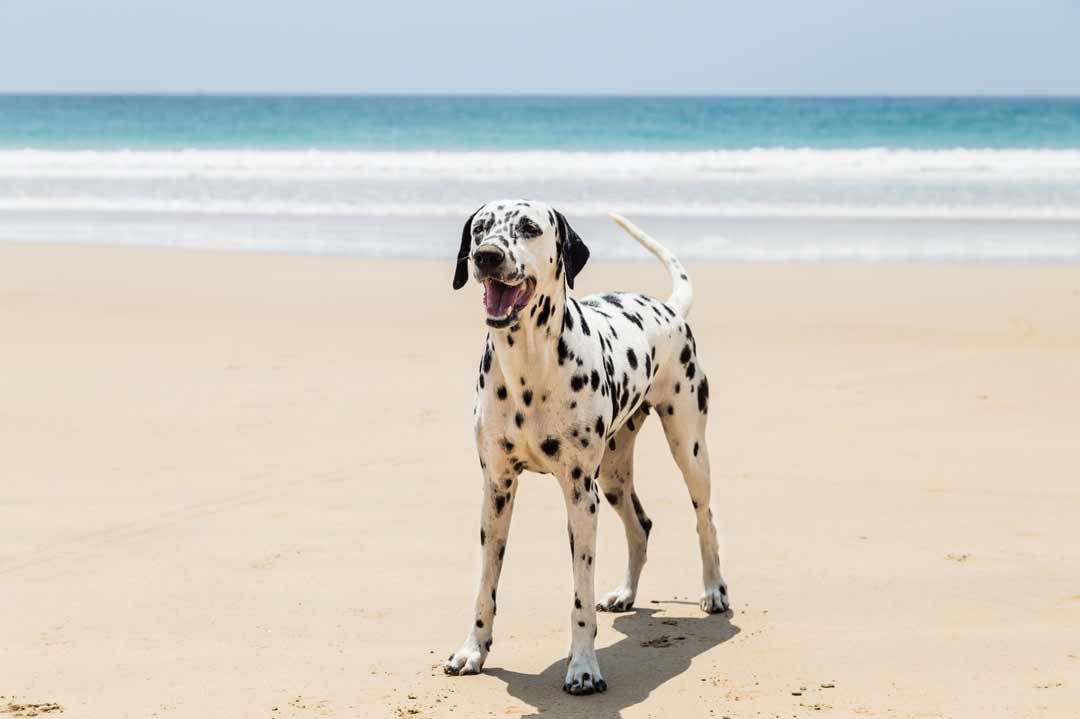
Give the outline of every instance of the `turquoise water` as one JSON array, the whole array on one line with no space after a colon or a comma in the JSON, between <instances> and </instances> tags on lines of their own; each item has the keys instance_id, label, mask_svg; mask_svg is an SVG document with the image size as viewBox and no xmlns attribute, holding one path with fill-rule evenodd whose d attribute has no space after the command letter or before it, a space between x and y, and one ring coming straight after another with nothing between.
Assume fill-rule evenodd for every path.
<instances>
[{"instance_id":1,"label":"turquoise water","mask_svg":"<svg viewBox=\"0 0 1080 719\"><path fill-rule=\"evenodd\" d=\"M875 148L946 149L955 148L1002 148L1055 149L1080 148L1080 98L773 98L403 97L122 96L0 95L0 149L188 149L467 150L680 151L782 147L830 149Z\"/></svg>"}]
</instances>

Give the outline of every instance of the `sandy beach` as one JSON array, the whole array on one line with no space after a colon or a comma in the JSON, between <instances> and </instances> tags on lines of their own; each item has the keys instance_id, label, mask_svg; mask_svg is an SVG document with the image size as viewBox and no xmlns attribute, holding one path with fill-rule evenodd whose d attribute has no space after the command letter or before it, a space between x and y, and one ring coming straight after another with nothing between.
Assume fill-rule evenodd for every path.
<instances>
[{"instance_id":1,"label":"sandy beach","mask_svg":"<svg viewBox=\"0 0 1080 719\"><path fill-rule=\"evenodd\" d=\"M600 617L599 654L610 689L603 695L573 699L560 691L571 595L562 498L551 478L526 474L519 493L499 597L495 644L482 676L446 677L437 665L466 633L476 576L480 480L469 426L474 372L484 333L478 287L451 292L451 264L149 249L1 244L0 263L0 716L129 717L840 717L1080 717L1080 273L1077 265L770 265L689 263L697 294L691 318L713 390L710 437L724 570L735 605L731 616L705 617L696 606L700 570L691 508L656 421L647 423L637 453L639 491L655 524L636 611ZM580 275L578 294L614 288L668 294L666 275L655 263L595 264ZM617 584L626 555L620 522L606 506L599 521L598 592Z\"/></svg>"}]
</instances>

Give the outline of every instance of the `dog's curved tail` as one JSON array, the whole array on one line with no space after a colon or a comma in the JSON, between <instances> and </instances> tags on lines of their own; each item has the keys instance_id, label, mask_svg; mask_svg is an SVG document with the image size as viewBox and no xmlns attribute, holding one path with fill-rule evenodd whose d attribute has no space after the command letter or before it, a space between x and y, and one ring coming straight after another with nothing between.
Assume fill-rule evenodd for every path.
<instances>
[{"instance_id":1,"label":"dog's curved tail","mask_svg":"<svg viewBox=\"0 0 1080 719\"><path fill-rule=\"evenodd\" d=\"M667 303L684 318L688 315L692 302L693 297L692 284L686 271L677 258L665 247L627 219L615 213L608 213L612 220L635 239L658 259L667 266L673 285L672 293Z\"/></svg>"}]
</instances>

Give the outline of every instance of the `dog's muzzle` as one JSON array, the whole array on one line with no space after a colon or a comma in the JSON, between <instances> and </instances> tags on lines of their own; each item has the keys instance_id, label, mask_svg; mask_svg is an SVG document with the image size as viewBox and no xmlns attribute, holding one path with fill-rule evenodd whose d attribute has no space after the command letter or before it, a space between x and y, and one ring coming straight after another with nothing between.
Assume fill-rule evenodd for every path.
<instances>
[{"instance_id":1,"label":"dog's muzzle","mask_svg":"<svg viewBox=\"0 0 1080 719\"><path fill-rule=\"evenodd\" d=\"M472 254L472 260L478 271L481 275L488 276L495 274L502 266L506 258L505 252L501 249L492 245L478 247Z\"/></svg>"}]
</instances>

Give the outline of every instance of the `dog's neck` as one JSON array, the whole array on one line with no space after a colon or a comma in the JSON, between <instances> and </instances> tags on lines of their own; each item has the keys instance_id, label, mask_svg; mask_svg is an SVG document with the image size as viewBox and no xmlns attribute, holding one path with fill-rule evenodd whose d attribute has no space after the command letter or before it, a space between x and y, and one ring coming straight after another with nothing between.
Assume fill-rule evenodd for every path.
<instances>
[{"instance_id":1,"label":"dog's neck","mask_svg":"<svg viewBox=\"0 0 1080 719\"><path fill-rule=\"evenodd\" d=\"M564 314L567 308L567 295L565 283L549 292L538 292L530 307L522 309L516 321L504 329L491 329L489 333L499 366L505 378L509 390L517 396L523 391L520 378L530 378L535 382L543 383L548 374L559 368L559 355L558 346L563 330Z\"/></svg>"}]
</instances>

